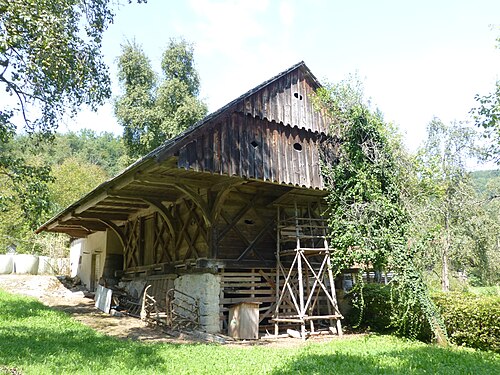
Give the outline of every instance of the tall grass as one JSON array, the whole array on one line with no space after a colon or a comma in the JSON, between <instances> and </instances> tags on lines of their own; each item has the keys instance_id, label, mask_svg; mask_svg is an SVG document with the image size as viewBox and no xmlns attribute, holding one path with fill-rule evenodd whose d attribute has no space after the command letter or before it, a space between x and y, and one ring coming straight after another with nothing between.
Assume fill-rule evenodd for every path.
<instances>
[{"instance_id":1,"label":"tall grass","mask_svg":"<svg viewBox=\"0 0 500 375\"><path fill-rule=\"evenodd\" d=\"M500 355L458 348L445 349L387 336L371 336L333 341L329 343L307 345L290 349L270 347L264 344L247 347L224 346L203 344L169 344L161 343L149 344L115 339L96 332L61 312L51 310L33 299L11 295L0 290L0 373L16 369L24 374L177 374L363 374L419 374L424 373L455 374L500 374Z\"/></svg>"}]
</instances>

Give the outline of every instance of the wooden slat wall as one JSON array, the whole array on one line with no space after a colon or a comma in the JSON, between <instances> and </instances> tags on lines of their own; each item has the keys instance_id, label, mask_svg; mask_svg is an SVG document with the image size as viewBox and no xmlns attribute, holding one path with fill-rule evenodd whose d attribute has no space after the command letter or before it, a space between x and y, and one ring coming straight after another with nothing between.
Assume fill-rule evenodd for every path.
<instances>
[{"instance_id":1,"label":"wooden slat wall","mask_svg":"<svg viewBox=\"0 0 500 375\"><path fill-rule=\"evenodd\" d=\"M324 185L320 170L320 135L316 133L295 127L285 126L274 121L270 122L235 112L216 123L209 124L202 130L198 131L196 137L179 149L178 167L201 172L207 172L231 176L236 176L316 189L323 189ZM205 149L200 153L199 147Z\"/></svg>"},{"instance_id":2,"label":"wooden slat wall","mask_svg":"<svg viewBox=\"0 0 500 375\"><path fill-rule=\"evenodd\" d=\"M230 307L240 302L255 302L259 303L260 320L267 322L274 312L273 308L276 298L276 293L274 288L274 284L270 285L269 280L272 281L276 276L275 270L254 270L245 271L239 270L236 271L226 270L220 273L221 279L221 283L220 300L219 305L223 331L226 331L228 326L228 312Z\"/></svg>"},{"instance_id":3,"label":"wooden slat wall","mask_svg":"<svg viewBox=\"0 0 500 375\"><path fill-rule=\"evenodd\" d=\"M248 270L224 270L220 273L221 281L220 299L219 304L223 331L227 330L229 308L234 305L241 302L254 302L259 303L259 323L260 329L271 329L273 323L270 320L275 312L276 292L275 285L276 269L250 269ZM291 312L291 308L286 303L282 303L280 307L280 313L285 314ZM284 280L280 279L280 287L283 287Z\"/></svg>"},{"instance_id":4,"label":"wooden slat wall","mask_svg":"<svg viewBox=\"0 0 500 375\"><path fill-rule=\"evenodd\" d=\"M295 126L316 132L328 134L328 123L319 111L315 110L312 101L312 97L314 93L314 89L306 78L302 70L297 69L266 86L239 103L236 110L255 117L263 118L293 127Z\"/></svg>"}]
</instances>

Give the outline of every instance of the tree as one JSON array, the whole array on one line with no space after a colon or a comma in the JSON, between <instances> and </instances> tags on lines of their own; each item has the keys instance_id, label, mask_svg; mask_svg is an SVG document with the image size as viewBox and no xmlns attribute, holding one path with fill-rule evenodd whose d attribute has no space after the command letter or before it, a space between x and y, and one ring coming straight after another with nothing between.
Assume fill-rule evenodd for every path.
<instances>
[{"instance_id":1,"label":"tree","mask_svg":"<svg viewBox=\"0 0 500 375\"><path fill-rule=\"evenodd\" d=\"M36 150L31 148L30 137L24 134L15 136L9 144L9 155L14 158L23 157L23 166L40 169L31 174L33 178L27 179L28 173L23 173L23 183L13 183L12 179L0 174L0 189L2 196L0 211L0 249L6 249L7 245L15 244L19 252L35 251L41 254L53 252L50 248L60 248L61 238L48 235L33 235L33 228L81 197L118 170L123 150L121 139L108 133L97 134L89 130L83 130L76 133L72 132L62 134L56 133L52 142L40 143ZM44 172L45 180L40 180L41 172ZM33 206L22 206L29 203Z\"/></svg>"},{"instance_id":2,"label":"tree","mask_svg":"<svg viewBox=\"0 0 500 375\"><path fill-rule=\"evenodd\" d=\"M58 120L65 114L74 115L83 104L95 109L110 97L110 81L107 68L103 61L101 51L102 36L107 27L114 19L109 0L94 1L90 0L0 0L0 83L10 100L3 100L0 109L0 173L5 191L0 196L0 206L4 208L14 205L20 206L34 226L46 212L47 203L44 184L50 180L47 167L27 164L23 157L11 155L9 144L21 123L29 134L38 129L43 136L50 135L57 126Z\"/></svg>"},{"instance_id":3,"label":"tree","mask_svg":"<svg viewBox=\"0 0 500 375\"><path fill-rule=\"evenodd\" d=\"M475 211L475 194L465 167L466 159L474 152L475 134L473 129L460 123L453 123L448 126L435 117L429 124L427 129L428 137L423 148L419 154L419 168L420 186L426 190L422 210L416 210L420 215L414 219L419 222L418 228L427 240L426 258L431 264L435 262L441 264L441 283L443 291L450 291L450 259L458 260L460 253L464 252L463 245L459 239L464 236L463 230ZM439 260L434 257L439 253ZM431 251L438 248L439 252Z\"/></svg>"},{"instance_id":4,"label":"tree","mask_svg":"<svg viewBox=\"0 0 500 375\"><path fill-rule=\"evenodd\" d=\"M486 285L498 285L500 282L500 218L498 214L500 211L500 170L493 171L476 171L471 173L472 182L476 192L474 202L474 211L465 227L468 241L465 247L470 250L464 254L463 259L464 268L467 267L468 279L471 285L479 286Z\"/></svg>"},{"instance_id":5,"label":"tree","mask_svg":"<svg viewBox=\"0 0 500 375\"><path fill-rule=\"evenodd\" d=\"M355 263L380 269L385 267L395 246L405 246L405 229L407 217L400 202L400 196L397 167L386 127L379 113L372 113L363 102L362 93L348 81L319 92L320 97L327 106L334 129L340 139L337 163L331 164L323 164L323 170L330 193L327 198L329 210L329 224L332 247L336 249L332 258L338 269L347 268Z\"/></svg>"},{"instance_id":6,"label":"tree","mask_svg":"<svg viewBox=\"0 0 500 375\"><path fill-rule=\"evenodd\" d=\"M69 157L62 164L54 166L53 171L54 181L49 184L49 188L50 200L52 204L52 213L57 213L69 205L82 197L98 185L106 180L106 173L101 167L73 157Z\"/></svg>"},{"instance_id":7,"label":"tree","mask_svg":"<svg viewBox=\"0 0 500 375\"><path fill-rule=\"evenodd\" d=\"M9 170L4 169L0 171L0 250L5 251L7 246L11 244L19 244L19 239L26 237L26 233L30 232L44 220L45 215L50 212L51 208L49 197L48 183L54 179L49 174L50 168L42 165L35 160L32 160L28 163L19 160L12 155Z\"/></svg>"},{"instance_id":8,"label":"tree","mask_svg":"<svg viewBox=\"0 0 500 375\"><path fill-rule=\"evenodd\" d=\"M139 45L134 42L122 45L122 53L118 60L119 74L119 80L125 93L115 101L115 114L119 122L124 128L123 138L129 158L137 158L145 154L181 132L205 116L207 112L206 105L197 98L199 93L199 77L194 65L194 48L184 40L177 41L172 38L163 56L161 65L163 76L160 80L151 67L150 62Z\"/></svg>"},{"instance_id":9,"label":"tree","mask_svg":"<svg viewBox=\"0 0 500 375\"><path fill-rule=\"evenodd\" d=\"M440 315L431 299L416 262L419 250L408 241L411 218L406 209L404 194L406 190L408 172L405 168L403 150L396 137L391 136L392 128L384 122L380 112L372 112L364 101L361 85L357 82L345 81L318 91L318 101L329 116L331 122L330 133L335 134L333 148L337 147L336 160L332 161L324 156L322 170L329 193L327 198L329 235L332 248L332 267L338 272L356 264L364 268L388 269L394 272L395 276L391 285L394 298L393 323L402 332L415 337L421 327L419 317L422 313L432 328L440 342L446 342L446 331Z\"/></svg>"},{"instance_id":10,"label":"tree","mask_svg":"<svg viewBox=\"0 0 500 375\"><path fill-rule=\"evenodd\" d=\"M107 178L113 177L127 166L124 161L125 151L121 136L116 136L108 132L97 133L89 129L82 129L76 132L55 133L52 142L41 143L37 149L37 151L43 159L45 164L51 166L61 164L68 158L73 157L91 164L101 167L106 173ZM29 149L31 142L30 137L26 135L17 135L13 141L13 145L20 155L24 153Z\"/></svg>"},{"instance_id":11,"label":"tree","mask_svg":"<svg viewBox=\"0 0 500 375\"><path fill-rule=\"evenodd\" d=\"M3 134L6 128L12 127L11 119L15 112L20 113L28 130L40 129L51 130L57 126L57 119L68 109L74 114L82 104L88 104L94 109L110 96L110 82L107 68L102 60L101 47L103 33L113 18L108 1L86 1L82 0L38 1L0 0L0 68L0 81L9 95L14 96L17 103L14 108L1 108L2 119L1 126ZM38 115L30 116L34 111Z\"/></svg>"},{"instance_id":12,"label":"tree","mask_svg":"<svg viewBox=\"0 0 500 375\"><path fill-rule=\"evenodd\" d=\"M490 141L489 147L486 150L486 157L494 161L495 163L500 164L500 81L497 81L493 92L484 96L476 95L475 99L478 103L478 107L473 108L471 111L475 120L476 126L483 129L484 133L483 132L484 137Z\"/></svg>"},{"instance_id":13,"label":"tree","mask_svg":"<svg viewBox=\"0 0 500 375\"><path fill-rule=\"evenodd\" d=\"M470 111L474 118L476 126L484 130L483 136L491 141L486 151L486 157L500 165L500 80L497 80L494 90L490 93L486 95L476 95L475 99L478 104L479 105ZM500 36L497 40L497 48L500 48Z\"/></svg>"}]
</instances>

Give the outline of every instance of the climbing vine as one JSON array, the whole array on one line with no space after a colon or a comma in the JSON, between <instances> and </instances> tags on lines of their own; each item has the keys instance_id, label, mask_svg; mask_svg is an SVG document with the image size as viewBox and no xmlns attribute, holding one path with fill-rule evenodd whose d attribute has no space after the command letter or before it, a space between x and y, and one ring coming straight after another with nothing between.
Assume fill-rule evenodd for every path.
<instances>
[{"instance_id":1,"label":"climbing vine","mask_svg":"<svg viewBox=\"0 0 500 375\"><path fill-rule=\"evenodd\" d=\"M331 245L334 250L332 256L332 267L338 274L341 270L357 266L362 269L389 270L395 274L391 290L393 306L392 323L403 334L416 337L420 325L416 315L422 314L433 329L439 341L446 341L446 330L437 310L430 298L428 290L414 261L418 247L409 244L408 231L411 224L404 202L405 169L401 161L404 157L402 150L389 125L385 123L381 114L371 110L364 102L361 85L352 80L318 90L316 101L326 113L331 123L330 134L332 139L325 144L322 162L322 171L329 193L327 198L328 210L328 221Z\"/></svg>"}]
</instances>

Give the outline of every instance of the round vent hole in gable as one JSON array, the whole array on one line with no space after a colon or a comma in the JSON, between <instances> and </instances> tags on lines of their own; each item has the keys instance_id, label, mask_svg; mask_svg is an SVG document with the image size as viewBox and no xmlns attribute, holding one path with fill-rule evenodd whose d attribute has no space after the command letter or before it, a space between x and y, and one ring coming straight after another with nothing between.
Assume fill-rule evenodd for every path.
<instances>
[{"instance_id":1,"label":"round vent hole in gable","mask_svg":"<svg viewBox=\"0 0 500 375\"><path fill-rule=\"evenodd\" d=\"M300 94L296 92L295 94L294 92L294 97L300 100L304 99L303 98L301 94L300 96Z\"/></svg>"},{"instance_id":2,"label":"round vent hole in gable","mask_svg":"<svg viewBox=\"0 0 500 375\"><path fill-rule=\"evenodd\" d=\"M252 145L252 147L256 148L260 145L259 144L258 142L254 140L254 142L253 140L250 144Z\"/></svg>"},{"instance_id":3,"label":"round vent hole in gable","mask_svg":"<svg viewBox=\"0 0 500 375\"><path fill-rule=\"evenodd\" d=\"M300 143L296 142L293 146L294 150L298 151L298 152L302 151L302 145Z\"/></svg>"}]
</instances>

